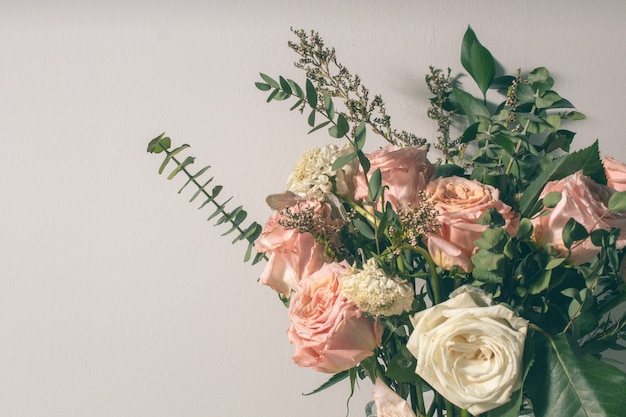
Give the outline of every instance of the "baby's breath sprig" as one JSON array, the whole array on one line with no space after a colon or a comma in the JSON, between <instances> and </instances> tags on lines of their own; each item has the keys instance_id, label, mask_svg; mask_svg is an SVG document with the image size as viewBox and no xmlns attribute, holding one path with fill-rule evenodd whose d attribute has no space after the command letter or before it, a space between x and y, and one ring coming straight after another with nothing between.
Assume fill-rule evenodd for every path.
<instances>
[{"instance_id":1,"label":"baby's breath sprig","mask_svg":"<svg viewBox=\"0 0 626 417\"><path fill-rule=\"evenodd\" d=\"M427 87L434 96L431 101L431 105L427 112L428 117L437 122L438 128L437 142L434 144L434 148L442 152L445 162L454 162L455 158L460 160L464 151L465 145L461 143L460 138L455 139L451 139L450 134L451 116L455 114L454 110L449 110L444 109L447 98L452 90L452 82L450 78L451 69L449 68L445 71L429 66L430 73L425 76Z\"/></svg>"},{"instance_id":2,"label":"baby's breath sprig","mask_svg":"<svg viewBox=\"0 0 626 417\"><path fill-rule=\"evenodd\" d=\"M398 219L400 223L404 237L413 248L418 246L421 238L429 234L437 231L441 226L440 222L437 219L438 212L435 208L426 198L425 193L420 193L420 202L416 205L409 205L401 209L398 213Z\"/></svg>"},{"instance_id":3,"label":"baby's breath sprig","mask_svg":"<svg viewBox=\"0 0 626 417\"><path fill-rule=\"evenodd\" d=\"M278 223L287 230L295 230L300 233L310 233L318 243L322 245L327 256L337 261L345 258L346 254L346 249L341 242L339 238L344 225L342 221L329 222L322 218L315 215L313 207L301 207L295 210L291 206L280 211L280 216Z\"/></svg>"},{"instance_id":4,"label":"baby's breath sprig","mask_svg":"<svg viewBox=\"0 0 626 417\"><path fill-rule=\"evenodd\" d=\"M391 128L391 119L387 112L385 104L381 96L377 95L370 99L368 89L362 84L359 76L350 72L346 67L337 60L335 49L325 47L323 40L317 32L313 31L296 30L292 28L292 32L298 37L299 42L288 41L289 47L295 51L300 57L295 63L296 67L305 71L307 77L315 86L321 98L325 94L331 97L341 98L344 102L347 111L340 113L356 127L360 122L364 122L371 127L373 132L380 135L388 142L394 145L401 145L418 146L426 144L425 139L419 138L406 131L398 131ZM318 106L323 106L323 100L319 100Z\"/></svg>"}]
</instances>

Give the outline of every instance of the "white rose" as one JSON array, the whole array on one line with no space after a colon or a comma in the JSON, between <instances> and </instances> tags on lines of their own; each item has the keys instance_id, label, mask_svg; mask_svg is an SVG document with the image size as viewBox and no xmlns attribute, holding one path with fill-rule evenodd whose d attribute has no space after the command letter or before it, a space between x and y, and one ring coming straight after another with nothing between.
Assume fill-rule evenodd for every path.
<instances>
[{"instance_id":1,"label":"white rose","mask_svg":"<svg viewBox=\"0 0 626 417\"><path fill-rule=\"evenodd\" d=\"M377 417L415 417L415 414L407 402L392 390L380 379L376 379L374 387L373 396L376 406L376 413Z\"/></svg>"},{"instance_id":2,"label":"white rose","mask_svg":"<svg viewBox=\"0 0 626 417\"><path fill-rule=\"evenodd\" d=\"M508 402L512 393L521 388L523 348L527 332L528 321L519 317L511 310L501 305L492 305L492 298L479 289L466 286L455 291L449 300L417 313L412 319L414 328L406 347L417 359L416 373L441 394L454 404L467 410L474 415L488 411Z\"/></svg>"}]
</instances>

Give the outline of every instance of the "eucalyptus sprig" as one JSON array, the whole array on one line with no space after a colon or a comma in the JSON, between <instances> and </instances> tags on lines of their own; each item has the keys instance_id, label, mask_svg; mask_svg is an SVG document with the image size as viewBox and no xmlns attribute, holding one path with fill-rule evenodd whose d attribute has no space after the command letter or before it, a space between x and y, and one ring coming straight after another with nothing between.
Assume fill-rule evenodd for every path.
<instances>
[{"instance_id":1,"label":"eucalyptus sprig","mask_svg":"<svg viewBox=\"0 0 626 417\"><path fill-rule=\"evenodd\" d=\"M192 202L199 197L205 199L197 209L202 209L211 204L215 207L206 221L216 220L214 225L231 224L230 228L225 231L222 236L236 232L236 237L232 240L233 244L239 241L246 241L248 245L244 258L244 262L250 261L254 264L267 259L265 253L254 253L254 243L262 231L262 226L256 222L252 222L244 227L244 223L248 215L242 206L227 210L227 206L232 199L231 197L221 202L217 201L223 188L220 184L209 187L214 178L200 179L208 170L211 166L206 166L192 174L188 169L195 161L195 157L188 156L180 162L176 157L190 146L185 144L171 150L171 139L163 133L149 142L147 152L156 154L164 152L165 156L158 173L162 174L169 163L174 163L175 167L168 176L167 180L171 180L180 174L186 176L187 180L179 190L179 195L187 186L192 185L196 189L188 202Z\"/></svg>"}]
</instances>

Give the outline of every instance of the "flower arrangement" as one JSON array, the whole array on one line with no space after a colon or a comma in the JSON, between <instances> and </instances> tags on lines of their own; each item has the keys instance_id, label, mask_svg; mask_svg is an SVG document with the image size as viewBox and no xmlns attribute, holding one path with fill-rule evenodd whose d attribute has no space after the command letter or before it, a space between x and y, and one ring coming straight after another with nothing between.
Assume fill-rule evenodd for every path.
<instances>
[{"instance_id":1,"label":"flower arrangement","mask_svg":"<svg viewBox=\"0 0 626 417\"><path fill-rule=\"evenodd\" d=\"M437 122L439 136L431 143L408 132L393 129L381 96L371 97L360 79L339 62L334 49L326 47L318 33L294 30L297 41L288 43L298 56L296 64L307 76L303 86L290 79L262 75L256 86L268 94L267 102L293 100L292 109L306 115L311 132L325 129L337 142L307 151L296 165L284 191L266 198L274 213L264 225L248 222L244 208L227 209L230 199L219 200L222 187L200 179L209 167L192 172L193 157L177 158L188 146L172 147L170 138L162 134L150 142L148 152L165 154L160 173L172 162L175 166L168 179L181 174L195 190L190 200L202 199L201 207L214 205L210 219L232 226L225 232L248 244L244 261L266 262L259 281L276 291L287 307L291 323L287 335L295 350L293 362L332 375L315 393L348 378L352 389L359 378L372 380L377 416L468 416L513 417L528 409L538 416L621 416L626 406L626 374L602 360L603 351L624 348L619 343L626 339L626 260L626 164L600 155L598 144L570 153L574 132L561 127L586 118L554 90L554 81L545 67L496 77L495 60L469 27L461 44L461 63L482 94L478 98L461 88L449 70L431 69L425 80L432 94L428 116ZM366 134L382 138L385 145L371 152L365 151ZM427 156L430 150L440 155L433 163Z\"/></svg>"}]
</instances>

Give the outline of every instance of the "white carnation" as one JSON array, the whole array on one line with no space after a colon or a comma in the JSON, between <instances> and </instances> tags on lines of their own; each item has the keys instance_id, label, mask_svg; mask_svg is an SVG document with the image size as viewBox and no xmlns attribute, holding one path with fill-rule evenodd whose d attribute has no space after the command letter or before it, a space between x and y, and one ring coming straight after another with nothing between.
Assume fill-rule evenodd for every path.
<instances>
[{"instance_id":1,"label":"white carnation","mask_svg":"<svg viewBox=\"0 0 626 417\"><path fill-rule=\"evenodd\" d=\"M337 171L332 170L332 165L337 158L352 152L351 145L347 144L340 148L334 144L330 144L323 148L313 148L303 153L294 170L287 182L287 189L297 195L303 198L322 200L325 194L335 192L340 195L344 195L349 193L353 187L352 183L352 177L356 171L355 161L345 165Z\"/></svg>"},{"instance_id":2,"label":"white carnation","mask_svg":"<svg viewBox=\"0 0 626 417\"><path fill-rule=\"evenodd\" d=\"M383 315L388 316L397 315L411 310L414 297L414 292L412 284L397 277L388 277L383 270L378 267L375 258L371 258L363 265L363 269L352 268L348 274L344 275L341 281L341 290L343 294L363 311L375 315Z\"/></svg>"}]
</instances>

